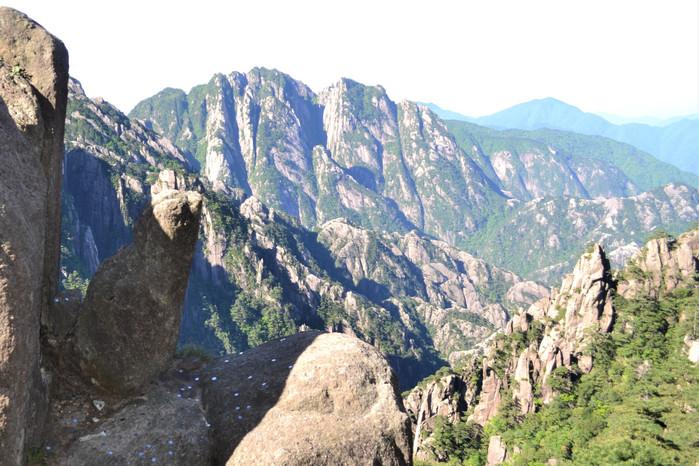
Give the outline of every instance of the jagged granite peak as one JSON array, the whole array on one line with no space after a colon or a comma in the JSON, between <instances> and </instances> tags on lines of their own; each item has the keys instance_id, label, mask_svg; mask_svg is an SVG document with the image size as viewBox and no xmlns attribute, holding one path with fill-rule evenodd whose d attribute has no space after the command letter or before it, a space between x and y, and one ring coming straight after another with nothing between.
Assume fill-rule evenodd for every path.
<instances>
[{"instance_id":1,"label":"jagged granite peak","mask_svg":"<svg viewBox=\"0 0 699 466\"><path fill-rule=\"evenodd\" d=\"M626 269L619 277L620 282L618 288L618 293L628 299L638 296L651 296L658 297L671 292L679 286L694 280L699 270L699 229L695 229L681 235L676 238L666 235L651 240L632 257L628 264Z\"/></svg>"},{"instance_id":2,"label":"jagged granite peak","mask_svg":"<svg viewBox=\"0 0 699 466\"><path fill-rule=\"evenodd\" d=\"M425 452L431 450L430 446L432 438L423 434L423 429L429 431L434 430L434 424L438 416L453 422L459 420L461 416L475 401L476 394L474 385L469 385L456 374L447 374L437 378L429 383L419 385L408 394L404 401L406 408L413 416L414 430L412 450L414 460L424 460L429 459ZM438 461L447 459L438 457Z\"/></svg>"},{"instance_id":3,"label":"jagged granite peak","mask_svg":"<svg viewBox=\"0 0 699 466\"><path fill-rule=\"evenodd\" d=\"M215 76L207 85L194 87L187 95L169 90L143 101L130 114L160 129L203 163L201 172L220 190L227 186L242 189L268 205L300 219L304 226L314 228L335 217L346 217L366 228L402 232L414 227L467 250L491 254L485 258L532 278L549 266L550 282L570 266L587 242L603 240L598 234L563 251L567 230L548 235L552 251L535 258L506 253L514 260L498 262L497 251L487 251L494 242L486 241L508 226L526 202L538 202L542 198L596 200L600 197L634 196L672 181L699 186L699 179L670 167L629 146L605 139L548 131L497 131L464 122L443 122L426 107L409 102L393 103L382 86L367 86L344 78L316 95L307 86L276 70L254 69L250 72ZM672 209L677 197L662 200L671 204L670 214L661 219L662 226L683 222ZM611 233L610 251L631 242L622 243L631 232ZM504 211L504 218L490 216L493 211Z\"/></svg>"},{"instance_id":4,"label":"jagged granite peak","mask_svg":"<svg viewBox=\"0 0 699 466\"><path fill-rule=\"evenodd\" d=\"M559 393L571 393L565 381L580 378L575 384L597 379L588 375L597 363L605 370L605 342L628 338L641 331L644 320L656 318L657 313L668 312L661 325L684 329L688 334L675 335L675 341L663 340L674 347L672 358L688 358L692 364L699 360L699 345L693 335L691 320L696 307L681 304L696 289L699 254L699 232L696 228L675 238L666 234L658 234L646 244L624 270L612 275L605 253L599 245L591 245L559 288L552 291L551 296L532 305L527 311L516 314L507 325L503 334L495 335L465 356L463 366L456 371L439 373L422 382L404 398L416 430L423 432L414 445L415 459L434 459L440 450L434 448L432 434L438 410L450 423L457 423L467 415L470 422L483 425L497 415L503 403L518 416L525 416L539 411L541 405L550 404ZM504 439L491 437L488 457L496 464L523 453L517 444L506 445ZM659 361L648 360L644 357L630 365L639 381ZM671 306L674 300L680 306L672 311L653 307L653 302ZM653 316L634 317L645 302ZM451 387L448 397L435 397L431 394L442 393L444 386ZM654 335L663 330L651 330Z\"/></svg>"},{"instance_id":5,"label":"jagged granite peak","mask_svg":"<svg viewBox=\"0 0 699 466\"><path fill-rule=\"evenodd\" d=\"M67 130L65 137L65 144L68 151L79 149L92 153L100 158L113 164L135 163L154 166L160 169L171 168L178 162L180 166L189 168L190 159L168 139L146 127L137 120L131 120L112 105L102 98L91 99L87 97L79 81L70 77L68 88Z\"/></svg>"},{"instance_id":6,"label":"jagged granite peak","mask_svg":"<svg viewBox=\"0 0 699 466\"><path fill-rule=\"evenodd\" d=\"M133 244L121 250L102 264L91 281L79 315L76 329L77 343L82 369L103 389L117 393L132 393L140 390L156 375L167 367L175 351L179 333L183 302L195 244L198 234L202 198L197 192L164 191L153 199L135 227Z\"/></svg>"},{"instance_id":7,"label":"jagged granite peak","mask_svg":"<svg viewBox=\"0 0 699 466\"><path fill-rule=\"evenodd\" d=\"M374 220L386 211L398 210L401 215L389 214L399 222L393 224L387 223L381 227L399 231L407 221L432 233L432 224L438 224L433 230L473 229L482 219L483 203L496 202L501 196L480 171L457 146L437 117L423 107L418 118L402 121L399 106L392 102L382 87L368 87L345 78L317 96L304 85L279 72L261 69L256 69L246 74L233 73L226 78L236 92L226 93L223 75L216 75L204 90L194 88L188 96L188 100L197 99L199 113L183 141L182 130L177 128L168 135L192 152L199 151L201 160L213 150L217 156L204 163L204 173L212 179L246 188L267 204L300 218L305 225L312 226L334 214L332 204L318 199L324 191L338 192L334 186L321 183L326 165L316 163L316 146L324 147L329 158L360 186L375 199L373 209L379 212L368 216L366 206L355 213L365 226L374 226ZM131 114L163 129L171 127L170 116L178 108L169 96L172 92L143 101ZM227 154L237 154L238 148L245 163L245 183L219 176L230 171L224 167ZM424 163L417 167L418 159L427 155L429 151L437 168L427 163L430 173L438 178L447 177L435 194L434 183L417 184L415 169L423 179ZM438 226L447 221L446 217L424 218L425 200L431 205L448 207L455 218L449 227ZM218 125L216 131L197 131L197 125L209 127L217 122L231 121L236 114L236 127ZM451 177L444 173L441 159L448 160ZM346 204L353 203L340 192L338 198ZM412 165L406 158L407 149L414 160Z\"/></svg>"},{"instance_id":8,"label":"jagged granite peak","mask_svg":"<svg viewBox=\"0 0 699 466\"><path fill-rule=\"evenodd\" d=\"M571 274L567 275L559 289L554 289L549 297L541 299L526 310L515 314L505 327L505 332L495 336L469 354L463 354L463 372L457 375L447 374L428 382L426 386L414 389L406 398L407 408L415 424L415 430L426 432L414 446L416 458L427 458L433 454L430 446L429 433L433 430L435 419L440 412L448 412L447 419L456 422L468 410L472 422L483 425L497 414L504 395L508 389L522 414L532 413L536 408L534 387L540 387L542 402L546 404L551 402L556 393L551 387L549 381L554 370L559 367L571 368L574 364L586 373L591 370L593 362L589 346L596 334L610 332L614 311L612 301L614 285L609 263L600 245L592 245L580 259ZM446 402L428 396L447 384L456 388ZM515 344L510 341L517 335L526 335Z\"/></svg>"},{"instance_id":9,"label":"jagged granite peak","mask_svg":"<svg viewBox=\"0 0 699 466\"><path fill-rule=\"evenodd\" d=\"M49 300L54 298L57 286L60 230L60 193L63 140L68 73L68 55L63 43L25 15L10 8L0 7L0 150L3 160L0 170L0 235L2 244L0 248L0 457L3 463L14 466L26 463L26 448L37 445L43 426L47 403L45 382L40 373L40 326L47 321Z\"/></svg>"}]
</instances>

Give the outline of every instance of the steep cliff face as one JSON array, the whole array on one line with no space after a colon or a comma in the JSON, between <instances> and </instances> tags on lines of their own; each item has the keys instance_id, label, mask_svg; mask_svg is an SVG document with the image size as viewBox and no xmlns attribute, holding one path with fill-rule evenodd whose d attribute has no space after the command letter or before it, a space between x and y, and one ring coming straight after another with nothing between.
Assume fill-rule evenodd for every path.
<instances>
[{"instance_id":1,"label":"steep cliff face","mask_svg":"<svg viewBox=\"0 0 699 466\"><path fill-rule=\"evenodd\" d=\"M567 275L560 288L553 291L550 297L544 298L513 317L508 323L503 333L496 335L490 343L482 345L465 358L463 375L446 375L410 393L406 400L406 406L416 423L415 430L431 432L437 416L445 416L449 422L458 422L464 413L469 413L469 421L482 426L497 415L502 403L511 400L521 415L533 413L537 408L537 403L550 404L554 398L558 385L552 382L560 371L578 371L589 374L593 364L592 347L595 336L610 331L614 313L611 295L614 285L609 264L601 248L595 244L580 258L572 274ZM429 440L424 445L417 439L413 452L424 458L432 458ZM453 387L447 396L434 396L434 392L445 387Z\"/></svg>"},{"instance_id":2,"label":"steep cliff face","mask_svg":"<svg viewBox=\"0 0 699 466\"><path fill-rule=\"evenodd\" d=\"M678 287L694 280L699 272L699 230L696 229L681 235L677 238L667 235L651 240L630 260L625 272L619 277L620 281L618 290L619 294L629 299L639 296L661 296L671 292Z\"/></svg>"},{"instance_id":3,"label":"steep cliff face","mask_svg":"<svg viewBox=\"0 0 699 466\"><path fill-rule=\"evenodd\" d=\"M299 218L305 227L316 227L334 218L343 217L371 230L406 232L415 227L452 244L480 254L484 249L489 260L532 277L541 277L547 266L552 283L571 266L587 242L602 242L611 250L644 242L635 227L595 230L601 212L614 210L596 199L605 198L633 213L635 203L645 204L635 217L644 216L649 207L666 213L653 224L676 230L687 228L687 213L682 210L687 197L661 194L659 188L665 184L695 180L690 175L669 169L647 154L612 140L551 131L498 131L461 122L443 122L428 109L410 102L393 103L382 86L367 86L345 78L316 95L303 84L276 70L254 69L246 74L216 75L207 85L194 87L189 94L169 88L137 105L130 115L163 132L204 163L201 173L219 186L237 187L259 198L265 204ZM567 210L586 226L582 236L562 227L532 241L544 242L552 252L538 257L527 256L517 241L501 240L512 249L500 257L497 250L488 251L498 240L495 235L516 235L513 225L523 210L544 208L539 204L551 200L556 203L554 220L565 219ZM611 256L621 261L629 256L621 251ZM653 170L639 170L641 166L653 166ZM686 189L678 184L667 189ZM629 196L641 196L636 200L626 201Z\"/></svg>"},{"instance_id":4,"label":"steep cliff face","mask_svg":"<svg viewBox=\"0 0 699 466\"><path fill-rule=\"evenodd\" d=\"M0 258L0 458L9 465L24 463L27 444L36 443L43 427L46 405L45 381L40 376L39 322L46 320L49 300L54 298L57 273L60 221L60 171L63 148L63 124L66 103L68 71L68 54L62 43L26 16L12 9L2 7L0 11L0 145L3 161L0 171L0 236L2 240Z\"/></svg>"},{"instance_id":5,"label":"steep cliff face","mask_svg":"<svg viewBox=\"0 0 699 466\"><path fill-rule=\"evenodd\" d=\"M678 412L661 416L666 427L661 435L673 436L678 423L689 422L694 410L676 400L697 400L690 381L696 379L695 330L692 323L697 314L697 229L675 238L665 236L649 241L623 271L613 277L603 250L598 246L590 247L558 289L509 321L503 333L494 336L468 353L452 372L436 374L405 395L405 402L414 424L416 458L446 460L460 448L485 461L484 449L488 444L488 465L521 456L529 459L566 458L584 463L601 451L609 455L618 439L641 434L622 430L615 417L640 413L635 421L642 425L654 416L649 407L661 396L671 400L665 412ZM585 417L574 427L576 433L594 439L594 448L575 449L569 442L564 453L550 447L552 437L568 430L575 421L560 421L571 413ZM681 444L664 451L662 438L654 454L677 459L680 451L692 456L685 443L673 438ZM532 449L531 428L536 432L545 454ZM613 429L615 437L605 444L604 429ZM448 435L460 436L461 445L450 445ZM604 411L594 412L599 403L607 403ZM617 380L620 373L628 373L628 381ZM615 401L601 401L614 392ZM605 394L595 394L604 387Z\"/></svg>"},{"instance_id":6,"label":"steep cliff face","mask_svg":"<svg viewBox=\"0 0 699 466\"><path fill-rule=\"evenodd\" d=\"M503 202L504 198L473 161L458 147L442 122L426 109L407 102L396 105L381 87L368 87L344 78L317 96L304 85L275 70L255 69L246 74L216 75L207 85L194 88L188 95L169 89L138 104L130 114L161 130L204 162L202 172L211 182L244 189L265 203L300 219L305 226L313 226L339 216L351 218L364 227L392 231L404 231L413 225L455 243L464 231L472 231L483 222L487 209ZM245 173L232 174L232 167L243 167L235 160L244 161Z\"/></svg>"}]
</instances>

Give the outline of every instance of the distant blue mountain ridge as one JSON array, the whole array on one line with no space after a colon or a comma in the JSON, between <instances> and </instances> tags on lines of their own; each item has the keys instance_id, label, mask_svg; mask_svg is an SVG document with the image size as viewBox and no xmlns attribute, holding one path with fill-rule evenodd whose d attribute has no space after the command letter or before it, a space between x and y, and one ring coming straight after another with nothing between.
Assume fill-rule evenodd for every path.
<instances>
[{"instance_id":1,"label":"distant blue mountain ridge","mask_svg":"<svg viewBox=\"0 0 699 466\"><path fill-rule=\"evenodd\" d=\"M545 98L522 103L493 114L481 117L470 117L451 111L443 109L434 104L424 103L439 116L444 119L470 122L496 129L517 129L526 130L551 129L569 131L582 134L602 136L632 145L653 155L663 161L695 174L699 175L699 115L690 115L684 118L659 121L659 125L637 123L615 124L596 114L585 112L574 106L553 98Z\"/></svg>"}]
</instances>

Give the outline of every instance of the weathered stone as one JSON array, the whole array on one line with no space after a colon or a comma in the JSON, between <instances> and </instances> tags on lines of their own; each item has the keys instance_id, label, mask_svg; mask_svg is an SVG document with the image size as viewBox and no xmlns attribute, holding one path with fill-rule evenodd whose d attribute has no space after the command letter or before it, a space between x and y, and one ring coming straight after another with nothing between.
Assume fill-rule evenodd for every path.
<instances>
[{"instance_id":1,"label":"weathered stone","mask_svg":"<svg viewBox=\"0 0 699 466\"><path fill-rule=\"evenodd\" d=\"M618 293L628 299L638 296L658 296L671 291L684 282L694 279L695 274L699 271L699 229L694 229L682 235L676 239L666 237L650 240L632 259L618 286Z\"/></svg>"},{"instance_id":2,"label":"weathered stone","mask_svg":"<svg viewBox=\"0 0 699 466\"><path fill-rule=\"evenodd\" d=\"M490 438L487 456L487 466L494 466L502 464L507 458L507 451L506 446L503 442L500 436L491 436Z\"/></svg>"},{"instance_id":3,"label":"weathered stone","mask_svg":"<svg viewBox=\"0 0 699 466\"><path fill-rule=\"evenodd\" d=\"M134 242L103 263L90 283L77 325L77 343L83 370L103 388L113 392L129 393L137 391L167 366L175 351L180 325L184 297L195 244L198 235L202 196L194 192L165 191L155 198L140 218L134 230Z\"/></svg>"},{"instance_id":4,"label":"weathered stone","mask_svg":"<svg viewBox=\"0 0 699 466\"><path fill-rule=\"evenodd\" d=\"M688 335L685 336L684 343L687 345L688 359L695 364L699 363L699 340L695 340Z\"/></svg>"},{"instance_id":5,"label":"weathered stone","mask_svg":"<svg viewBox=\"0 0 699 466\"><path fill-rule=\"evenodd\" d=\"M52 464L59 466L108 466L164 464L174 466L210 466L211 437L209 433L210 429L198 400L194 398L178 397L172 392L159 388L148 393L147 397L135 401L112 415L92 431L86 433L74 441L68 451L53 459Z\"/></svg>"},{"instance_id":6,"label":"weathered stone","mask_svg":"<svg viewBox=\"0 0 699 466\"><path fill-rule=\"evenodd\" d=\"M483 425L491 418L496 415L501 401L501 394L502 382L496 373L497 372L484 363L483 368L483 375L479 401L475 408L474 412L468 419L478 424Z\"/></svg>"},{"instance_id":7,"label":"weathered stone","mask_svg":"<svg viewBox=\"0 0 699 466\"><path fill-rule=\"evenodd\" d=\"M68 73L68 55L62 43L26 16L10 8L0 7L0 143L0 287L0 455L3 465L22 464L26 447L41 430L46 406L46 399L39 367L40 356L39 335L41 316L46 314L49 298L55 289L57 278L60 216L59 209L62 148Z\"/></svg>"},{"instance_id":8,"label":"weathered stone","mask_svg":"<svg viewBox=\"0 0 699 466\"><path fill-rule=\"evenodd\" d=\"M6 72L9 67L19 66L25 72L37 98L43 121L44 130L40 141L35 140L40 151L40 160L46 183L46 216L43 220L46 226L46 236L44 257L45 277L42 290L45 301L56 290L58 274L60 247L60 211L61 169L64 144L63 140L67 100L68 66L68 53L63 43L25 15L11 8L1 7L0 12L0 57L4 60Z\"/></svg>"},{"instance_id":9,"label":"weathered stone","mask_svg":"<svg viewBox=\"0 0 699 466\"><path fill-rule=\"evenodd\" d=\"M457 374L448 374L423 386L419 386L412 390L409 395L403 402L414 423L413 436L413 459L430 460L429 449L421 441L425 436L432 432L437 415L443 417L450 422L457 422L461 416L475 400L474 386L468 386Z\"/></svg>"},{"instance_id":10,"label":"weathered stone","mask_svg":"<svg viewBox=\"0 0 699 466\"><path fill-rule=\"evenodd\" d=\"M295 465L344 465L367 464L401 465L410 463L410 426L397 392L395 378L386 361L376 349L351 336L335 333L329 334L309 331L265 344L241 355L222 358L208 368L202 377L203 403L215 434L214 457L215 464L238 465L260 464Z\"/></svg>"}]
</instances>

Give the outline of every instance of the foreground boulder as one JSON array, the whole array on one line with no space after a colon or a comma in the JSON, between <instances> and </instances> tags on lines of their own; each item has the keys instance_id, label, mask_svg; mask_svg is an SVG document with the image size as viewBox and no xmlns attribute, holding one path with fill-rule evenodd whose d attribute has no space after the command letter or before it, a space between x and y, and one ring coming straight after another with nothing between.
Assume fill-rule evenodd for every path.
<instances>
[{"instance_id":1,"label":"foreground boulder","mask_svg":"<svg viewBox=\"0 0 699 466\"><path fill-rule=\"evenodd\" d=\"M145 210L134 229L134 242L103 263L91 281L78 321L76 335L82 370L102 388L115 393L131 394L140 390L160 372L166 369L175 351L179 332L184 297L199 227L202 198L199 193L168 190L153 198L152 205Z\"/></svg>"},{"instance_id":2,"label":"foreground boulder","mask_svg":"<svg viewBox=\"0 0 699 466\"><path fill-rule=\"evenodd\" d=\"M4 465L23 464L26 445L35 441L43 423L42 416L46 406L45 392L39 370L40 353L39 344L40 317L45 314L57 280L60 225L59 206L63 132L67 91L68 57L64 45L37 24L19 12L3 6L0 10L0 157L3 161L0 165L0 462Z\"/></svg>"},{"instance_id":3,"label":"foreground boulder","mask_svg":"<svg viewBox=\"0 0 699 466\"><path fill-rule=\"evenodd\" d=\"M231 465L271 464L280 465L399 465L410 464L410 425L396 389L396 382L388 363L375 348L351 336L335 333L306 332L265 344L242 355L221 358L202 374L202 400L214 433L214 464Z\"/></svg>"}]
</instances>

